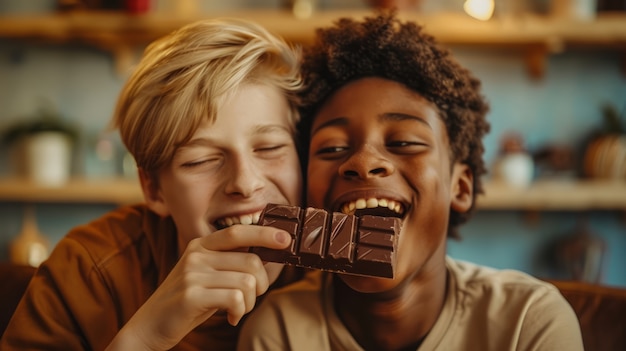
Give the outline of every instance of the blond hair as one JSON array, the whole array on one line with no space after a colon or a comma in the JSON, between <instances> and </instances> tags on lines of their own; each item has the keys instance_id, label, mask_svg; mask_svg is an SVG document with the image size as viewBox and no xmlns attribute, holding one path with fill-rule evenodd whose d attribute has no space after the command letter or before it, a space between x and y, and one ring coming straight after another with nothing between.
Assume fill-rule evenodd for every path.
<instances>
[{"instance_id":1,"label":"blond hair","mask_svg":"<svg viewBox=\"0 0 626 351\"><path fill-rule=\"evenodd\" d=\"M153 175L171 162L176 150L190 139L202 122L216 120L221 102L245 83L265 84L276 87L284 92L291 106L290 122L293 132L299 119L296 93L301 85L299 70L300 51L255 23L237 19L215 19L196 22L183 27L149 45L137 67L121 91L112 123L114 128L118 128L123 142L127 149L134 157L138 167Z\"/></svg>"}]
</instances>

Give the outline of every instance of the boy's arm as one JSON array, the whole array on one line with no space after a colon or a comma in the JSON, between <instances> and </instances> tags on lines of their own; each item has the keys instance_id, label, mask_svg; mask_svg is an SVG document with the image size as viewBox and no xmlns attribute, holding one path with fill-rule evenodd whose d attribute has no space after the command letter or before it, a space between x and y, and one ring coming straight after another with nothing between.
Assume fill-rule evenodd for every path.
<instances>
[{"instance_id":1,"label":"boy's arm","mask_svg":"<svg viewBox=\"0 0 626 351\"><path fill-rule=\"evenodd\" d=\"M0 343L0 349L4 351L31 349L60 350L74 350L103 348L117 331L118 319L108 288L94 268L92 260L80 244L70 239L64 238L56 246L49 259L38 268L12 317Z\"/></svg>"},{"instance_id":2,"label":"boy's arm","mask_svg":"<svg viewBox=\"0 0 626 351\"><path fill-rule=\"evenodd\" d=\"M48 260L42 264L30 284L0 342L0 350L46 349L57 350L105 349L109 345L111 350L119 349L128 350L128 345L137 350L166 350L174 346L195 327L210 317L220 308L229 312L229 321L234 324L255 305L257 296L265 292L270 284L259 257L251 253L225 251L248 246L263 246L279 248L288 244L286 239L283 244L273 235L278 231L272 227L249 226L237 226L213 233L207 237L193 240L175 267L166 279L146 301L140 283L131 279L122 283L125 293L119 294L118 287L111 287L95 266L91 256L78 241L65 238L61 240Z\"/></svg>"},{"instance_id":3,"label":"boy's arm","mask_svg":"<svg viewBox=\"0 0 626 351\"><path fill-rule=\"evenodd\" d=\"M262 262L257 255L247 252L249 246L260 246L279 249L286 247L289 243L290 237L288 233L271 227L241 225L230 227L191 241L174 268L157 289L124 326L112 341L107 350L126 350L131 349L154 350L168 350L174 346L191 331L219 310L228 312L228 322L233 325L237 325L244 315L252 310L258 296L266 292L276 277L268 277ZM243 252L233 251L243 248Z\"/></svg>"}]
</instances>

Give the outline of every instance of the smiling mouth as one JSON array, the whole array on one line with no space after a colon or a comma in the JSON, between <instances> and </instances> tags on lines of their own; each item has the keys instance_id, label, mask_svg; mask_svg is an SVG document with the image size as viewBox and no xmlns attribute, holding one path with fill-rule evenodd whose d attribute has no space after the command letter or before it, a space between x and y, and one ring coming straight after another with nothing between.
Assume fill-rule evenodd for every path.
<instances>
[{"instance_id":1,"label":"smiling mouth","mask_svg":"<svg viewBox=\"0 0 626 351\"><path fill-rule=\"evenodd\" d=\"M261 210L257 212L243 215L223 217L215 221L215 226L219 229L223 229L231 226L237 224L249 225L258 223L261 214Z\"/></svg>"},{"instance_id":2,"label":"smiling mouth","mask_svg":"<svg viewBox=\"0 0 626 351\"><path fill-rule=\"evenodd\" d=\"M370 215L392 217L403 218L406 210L406 206L400 202L394 200L383 198L362 198L347 202L341 205L340 210L344 214L360 216L365 215Z\"/></svg>"},{"instance_id":3,"label":"smiling mouth","mask_svg":"<svg viewBox=\"0 0 626 351\"><path fill-rule=\"evenodd\" d=\"M344 203L340 208L340 212L346 214L359 216L368 215L403 218L406 210L406 206L400 202L394 200L383 198L360 198L355 200ZM248 214L224 217L216 220L214 224L216 228L223 229L238 224L249 225L258 223L261 215L262 211Z\"/></svg>"}]
</instances>

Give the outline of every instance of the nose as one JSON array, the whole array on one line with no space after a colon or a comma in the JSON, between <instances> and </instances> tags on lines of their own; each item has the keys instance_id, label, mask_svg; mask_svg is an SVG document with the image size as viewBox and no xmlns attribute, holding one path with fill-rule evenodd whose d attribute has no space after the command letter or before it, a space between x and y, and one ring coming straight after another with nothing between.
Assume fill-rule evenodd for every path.
<instances>
[{"instance_id":1,"label":"nose","mask_svg":"<svg viewBox=\"0 0 626 351\"><path fill-rule=\"evenodd\" d=\"M262 170L256 165L254 161L243 157L236 157L230 161L233 161L229 172L223 175L227 178L226 181L225 192L229 195L234 195L244 197L250 197L264 186L264 180Z\"/></svg>"},{"instance_id":2,"label":"nose","mask_svg":"<svg viewBox=\"0 0 626 351\"><path fill-rule=\"evenodd\" d=\"M393 173L394 169L393 164L377 150L373 146L365 145L357 150L344 162L340 166L338 170L340 175L346 178L355 178L366 179L376 177L383 177L388 176Z\"/></svg>"}]
</instances>

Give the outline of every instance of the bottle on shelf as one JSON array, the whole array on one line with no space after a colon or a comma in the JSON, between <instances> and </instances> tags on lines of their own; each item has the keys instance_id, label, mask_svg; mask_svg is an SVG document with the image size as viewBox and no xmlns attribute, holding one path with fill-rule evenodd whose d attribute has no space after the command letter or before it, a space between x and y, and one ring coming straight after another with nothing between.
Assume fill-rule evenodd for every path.
<instances>
[{"instance_id":1,"label":"bottle on shelf","mask_svg":"<svg viewBox=\"0 0 626 351\"><path fill-rule=\"evenodd\" d=\"M36 267L48 257L50 245L48 240L39 230L36 221L34 208L31 206L27 206L24 212L23 223L21 231L10 243L10 258L11 262L18 264L28 265Z\"/></svg>"},{"instance_id":2,"label":"bottle on shelf","mask_svg":"<svg viewBox=\"0 0 626 351\"><path fill-rule=\"evenodd\" d=\"M503 182L515 187L522 188L526 188L532 183L534 175L534 161L529 152L525 149L522 135L512 132L504 135L501 140L500 153L493 166L493 176L494 180Z\"/></svg>"}]
</instances>

